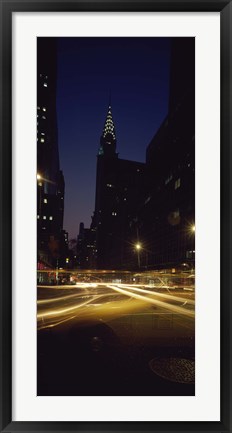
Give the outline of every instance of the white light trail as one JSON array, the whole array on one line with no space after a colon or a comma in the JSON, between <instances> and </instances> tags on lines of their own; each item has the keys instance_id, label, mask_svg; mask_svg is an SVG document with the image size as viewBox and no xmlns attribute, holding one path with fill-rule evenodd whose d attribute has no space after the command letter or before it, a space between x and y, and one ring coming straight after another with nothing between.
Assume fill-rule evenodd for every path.
<instances>
[{"instance_id":1,"label":"white light trail","mask_svg":"<svg viewBox=\"0 0 232 433\"><path fill-rule=\"evenodd\" d=\"M77 310L78 309L86 305L91 302L93 301L91 300L101 297L101 295L97 295L99 296L94 296L92 297L88 300L80 304L74 306L61 309L51 310L47 311L49 312L44 312L37 314L37 317L38 319L46 317L57 316L62 315L71 311Z\"/></svg>"},{"instance_id":2,"label":"white light trail","mask_svg":"<svg viewBox=\"0 0 232 433\"><path fill-rule=\"evenodd\" d=\"M57 302L70 299L70 298L74 298L79 296L79 294L71 294L73 295L68 295L60 297L48 299L40 300L37 301L37 304L40 305L48 304L50 303Z\"/></svg>"},{"instance_id":3,"label":"white light trail","mask_svg":"<svg viewBox=\"0 0 232 433\"><path fill-rule=\"evenodd\" d=\"M161 297L168 299L182 302L186 302L192 305L195 305L195 301L190 300L185 298L180 297L162 293L151 291L145 289L141 289L133 285L129 285L121 284L117 286L119 286L123 288L126 288L131 290L149 294Z\"/></svg>"},{"instance_id":4,"label":"white light trail","mask_svg":"<svg viewBox=\"0 0 232 433\"><path fill-rule=\"evenodd\" d=\"M168 309L179 314L194 318L195 317L195 313L196 312L187 310L184 308L167 303L162 301L156 300L149 298L148 297L133 293L130 291L125 290L113 285L109 284L108 287L111 288L116 291L126 295L129 296L133 297L137 299L145 301L145 302L160 306L161 307L165 309Z\"/></svg>"}]
</instances>

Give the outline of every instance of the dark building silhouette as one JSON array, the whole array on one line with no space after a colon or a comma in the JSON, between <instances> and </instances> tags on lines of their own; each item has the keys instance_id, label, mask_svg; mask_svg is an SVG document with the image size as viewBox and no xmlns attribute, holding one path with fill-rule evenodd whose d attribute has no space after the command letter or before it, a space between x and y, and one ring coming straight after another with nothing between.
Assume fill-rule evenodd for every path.
<instances>
[{"instance_id":1,"label":"dark building silhouette","mask_svg":"<svg viewBox=\"0 0 232 433\"><path fill-rule=\"evenodd\" d=\"M77 238L77 265L82 269L91 269L95 268L95 261L96 239L95 232L94 228L85 228L83 223L84 222L80 223L79 234Z\"/></svg>"},{"instance_id":2,"label":"dark building silhouette","mask_svg":"<svg viewBox=\"0 0 232 433\"><path fill-rule=\"evenodd\" d=\"M48 265L53 266L61 259L63 250L67 249L63 229L64 199L64 191L65 187L63 174L60 169L57 133L56 98L56 81L57 59L56 38L37 38L37 237L38 259L38 267L41 268Z\"/></svg>"},{"instance_id":3,"label":"dark building silhouette","mask_svg":"<svg viewBox=\"0 0 232 433\"><path fill-rule=\"evenodd\" d=\"M170 69L170 88L168 113L162 124L147 148L146 155L146 164L120 159L116 151L116 134L110 105L101 137L97 165L96 198L93 225L96 229L97 266L101 268L132 268L136 266L141 269L154 268L163 268L180 266L184 269L193 268L195 261L195 38L173 38L172 43ZM139 247L136 252L136 243Z\"/></svg>"},{"instance_id":4,"label":"dark building silhouette","mask_svg":"<svg viewBox=\"0 0 232 433\"><path fill-rule=\"evenodd\" d=\"M136 225L136 221L138 210L141 205L145 190L145 164L137 162L120 159L116 150L116 136L115 127L112 116L111 106L109 104L106 120L100 140L100 146L97 158L97 171L96 186L95 209L92 226L96 232L96 263L98 268L121 269L133 266L136 260L135 247L138 236L138 231Z\"/></svg>"},{"instance_id":5,"label":"dark building silhouette","mask_svg":"<svg viewBox=\"0 0 232 433\"><path fill-rule=\"evenodd\" d=\"M147 148L146 159L149 181L149 188L139 217L141 222L143 239L146 245L146 265L151 267L166 267L180 265L187 268L194 266L195 250L195 38L173 38L172 45L170 81L170 94L168 115L162 124Z\"/></svg>"}]
</instances>

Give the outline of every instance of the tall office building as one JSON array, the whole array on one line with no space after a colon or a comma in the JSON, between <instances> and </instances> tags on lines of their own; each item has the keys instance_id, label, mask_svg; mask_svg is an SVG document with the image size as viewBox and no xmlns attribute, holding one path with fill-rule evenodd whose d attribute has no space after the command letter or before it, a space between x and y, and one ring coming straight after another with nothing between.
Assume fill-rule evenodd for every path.
<instances>
[{"instance_id":1,"label":"tall office building","mask_svg":"<svg viewBox=\"0 0 232 433\"><path fill-rule=\"evenodd\" d=\"M148 267L174 267L179 264L186 268L194 266L195 254L195 42L194 38L173 38L172 43L170 79L170 93L168 114L147 148L146 159L149 178L149 188L146 201L141 212L141 218L143 222L143 236L147 243L148 255Z\"/></svg>"},{"instance_id":2,"label":"tall office building","mask_svg":"<svg viewBox=\"0 0 232 433\"><path fill-rule=\"evenodd\" d=\"M97 171L96 186L95 209L92 226L96 231L96 255L98 268L117 269L122 269L135 264L136 260L135 249L135 245L138 235L137 229L133 225L133 221L136 221L137 214L144 191L145 175L145 164L137 162L120 159L116 150L116 133L113 119L111 106L109 105L107 114L100 141L100 145L97 158Z\"/></svg>"},{"instance_id":3,"label":"tall office building","mask_svg":"<svg viewBox=\"0 0 232 433\"><path fill-rule=\"evenodd\" d=\"M79 229L79 233L77 237L77 252L76 250L77 258L77 265L82 269L91 269L95 268L95 255L96 243L95 230L92 228L86 228L85 229L83 221L82 223L81 221Z\"/></svg>"},{"instance_id":4,"label":"tall office building","mask_svg":"<svg viewBox=\"0 0 232 433\"><path fill-rule=\"evenodd\" d=\"M37 238L38 260L38 267L54 266L61 257L64 244L63 233L64 193L64 179L62 171L60 169L57 130L56 99L57 63L57 55L56 38L39 38L37 40Z\"/></svg>"}]
</instances>

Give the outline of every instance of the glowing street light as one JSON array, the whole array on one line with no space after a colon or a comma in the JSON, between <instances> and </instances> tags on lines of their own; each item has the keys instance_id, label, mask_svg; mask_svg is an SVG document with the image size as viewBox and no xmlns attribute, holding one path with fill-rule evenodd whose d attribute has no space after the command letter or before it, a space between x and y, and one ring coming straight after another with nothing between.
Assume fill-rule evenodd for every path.
<instances>
[{"instance_id":1,"label":"glowing street light","mask_svg":"<svg viewBox=\"0 0 232 433\"><path fill-rule=\"evenodd\" d=\"M45 178L42 176L40 175L42 174L37 173L37 180L39 185L42 186L42 181L46 182L44 183L49 183L54 185L57 183L49 179Z\"/></svg>"},{"instance_id":2,"label":"glowing street light","mask_svg":"<svg viewBox=\"0 0 232 433\"><path fill-rule=\"evenodd\" d=\"M38 173L37 174L37 178L38 184L41 188L42 186L42 181L44 180L42 176Z\"/></svg>"},{"instance_id":3,"label":"glowing street light","mask_svg":"<svg viewBox=\"0 0 232 433\"><path fill-rule=\"evenodd\" d=\"M142 248L141 244L138 242L135 246L135 248L137 251L138 268L140 269L140 252Z\"/></svg>"},{"instance_id":4,"label":"glowing street light","mask_svg":"<svg viewBox=\"0 0 232 433\"><path fill-rule=\"evenodd\" d=\"M195 224L193 222L189 223L186 227L186 231L191 238L194 234L195 236Z\"/></svg>"},{"instance_id":5,"label":"glowing street light","mask_svg":"<svg viewBox=\"0 0 232 433\"><path fill-rule=\"evenodd\" d=\"M39 189L39 209L38 209L40 221L39 223L41 226L42 210L42 187L43 185L42 180L43 180L42 176L38 173L37 174L37 178Z\"/></svg>"}]
</instances>

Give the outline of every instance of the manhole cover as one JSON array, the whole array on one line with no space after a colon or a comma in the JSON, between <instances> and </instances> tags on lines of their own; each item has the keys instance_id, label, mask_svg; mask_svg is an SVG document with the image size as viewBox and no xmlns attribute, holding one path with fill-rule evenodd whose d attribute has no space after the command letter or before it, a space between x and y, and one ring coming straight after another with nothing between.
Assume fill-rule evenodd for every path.
<instances>
[{"instance_id":1,"label":"manhole cover","mask_svg":"<svg viewBox=\"0 0 232 433\"><path fill-rule=\"evenodd\" d=\"M190 384L194 384L195 380L195 361L189 359L179 358L162 358L158 357L153 359L148 363L152 371L159 376L167 380L180 383Z\"/></svg>"}]
</instances>

